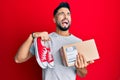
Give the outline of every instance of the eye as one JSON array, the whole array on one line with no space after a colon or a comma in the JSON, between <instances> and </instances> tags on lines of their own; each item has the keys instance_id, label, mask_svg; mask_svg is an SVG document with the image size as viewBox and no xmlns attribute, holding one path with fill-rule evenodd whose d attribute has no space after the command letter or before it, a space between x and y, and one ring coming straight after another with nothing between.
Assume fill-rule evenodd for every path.
<instances>
[{"instance_id":1,"label":"eye","mask_svg":"<svg viewBox=\"0 0 120 80\"><path fill-rule=\"evenodd\" d=\"M67 14L67 15L71 15L69 11Z\"/></svg>"},{"instance_id":2,"label":"eye","mask_svg":"<svg viewBox=\"0 0 120 80\"><path fill-rule=\"evenodd\" d=\"M60 12L60 13L57 14L59 15L64 15L64 12Z\"/></svg>"}]
</instances>

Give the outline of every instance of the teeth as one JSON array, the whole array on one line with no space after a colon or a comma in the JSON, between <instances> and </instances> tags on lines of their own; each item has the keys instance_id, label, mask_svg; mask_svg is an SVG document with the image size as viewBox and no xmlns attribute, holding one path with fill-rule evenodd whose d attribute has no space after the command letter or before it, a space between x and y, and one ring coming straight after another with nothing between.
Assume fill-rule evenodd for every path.
<instances>
[{"instance_id":1,"label":"teeth","mask_svg":"<svg viewBox=\"0 0 120 80\"><path fill-rule=\"evenodd\" d=\"M68 23L63 23L63 26L66 26L67 24Z\"/></svg>"},{"instance_id":2,"label":"teeth","mask_svg":"<svg viewBox=\"0 0 120 80\"><path fill-rule=\"evenodd\" d=\"M64 22L61 24L68 24L68 22Z\"/></svg>"},{"instance_id":3,"label":"teeth","mask_svg":"<svg viewBox=\"0 0 120 80\"><path fill-rule=\"evenodd\" d=\"M62 23L68 24L68 20L63 20Z\"/></svg>"}]
</instances>

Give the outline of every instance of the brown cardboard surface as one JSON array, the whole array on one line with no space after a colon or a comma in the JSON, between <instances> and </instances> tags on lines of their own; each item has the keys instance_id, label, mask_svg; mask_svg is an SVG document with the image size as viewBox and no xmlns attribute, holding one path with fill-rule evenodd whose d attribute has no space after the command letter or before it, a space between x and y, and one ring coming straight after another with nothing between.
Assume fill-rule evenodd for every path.
<instances>
[{"instance_id":1,"label":"brown cardboard surface","mask_svg":"<svg viewBox=\"0 0 120 80\"><path fill-rule=\"evenodd\" d=\"M78 53L83 54L86 60L89 61L99 59L99 56L98 51L96 46L95 41L94 39L89 39L91 40L82 41L84 42L79 42L67 45L63 46L62 49L62 56L64 57L63 60L64 61L66 61L63 63L67 65L65 66L71 66L75 65L72 63L68 63L68 59L66 53L67 55L66 51L66 47L67 48L75 46L77 50Z\"/></svg>"}]
</instances>

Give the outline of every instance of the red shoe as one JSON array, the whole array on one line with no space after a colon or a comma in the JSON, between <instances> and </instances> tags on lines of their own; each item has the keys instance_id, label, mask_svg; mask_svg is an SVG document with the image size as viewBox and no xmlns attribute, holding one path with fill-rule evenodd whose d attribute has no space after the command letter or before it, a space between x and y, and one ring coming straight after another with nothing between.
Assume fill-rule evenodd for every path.
<instances>
[{"instance_id":1,"label":"red shoe","mask_svg":"<svg viewBox=\"0 0 120 80\"><path fill-rule=\"evenodd\" d=\"M44 43L45 42L41 41L40 36L39 38L35 38L34 41L35 53L36 59L40 67L44 69L46 68L48 63L47 62L47 57L46 59L47 54L47 50L45 46L44 47Z\"/></svg>"},{"instance_id":2,"label":"red shoe","mask_svg":"<svg viewBox=\"0 0 120 80\"><path fill-rule=\"evenodd\" d=\"M54 66L54 59L52 54L51 53L50 48L46 48L47 50L47 58L48 66L49 68L53 68Z\"/></svg>"}]
</instances>

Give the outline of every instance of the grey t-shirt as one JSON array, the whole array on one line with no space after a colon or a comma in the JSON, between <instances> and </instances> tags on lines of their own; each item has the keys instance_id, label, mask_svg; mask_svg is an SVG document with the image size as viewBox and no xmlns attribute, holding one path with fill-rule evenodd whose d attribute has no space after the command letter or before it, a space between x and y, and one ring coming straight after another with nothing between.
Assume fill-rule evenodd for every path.
<instances>
[{"instance_id":1,"label":"grey t-shirt","mask_svg":"<svg viewBox=\"0 0 120 80\"><path fill-rule=\"evenodd\" d=\"M77 42L82 41L82 40L78 38L71 34L72 35L65 37L66 36L62 36L54 32L50 33L49 35L51 39L50 44L51 42L51 48L54 59L55 66L53 67L55 68L51 68L43 69L42 72L42 80L75 80L76 76L76 71L75 67L67 67L63 65L62 60L60 53L60 48L65 45ZM34 56L34 46L32 45L30 49L30 51Z\"/></svg>"}]
</instances>

